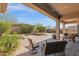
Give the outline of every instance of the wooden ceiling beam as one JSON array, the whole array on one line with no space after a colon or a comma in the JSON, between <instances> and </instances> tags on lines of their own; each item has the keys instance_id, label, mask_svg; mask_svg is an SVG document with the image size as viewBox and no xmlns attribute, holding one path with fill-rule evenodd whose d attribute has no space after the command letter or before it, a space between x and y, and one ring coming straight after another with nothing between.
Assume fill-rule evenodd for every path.
<instances>
[{"instance_id":1,"label":"wooden ceiling beam","mask_svg":"<svg viewBox=\"0 0 79 59\"><path fill-rule=\"evenodd\" d=\"M79 21L74 21L76 20L72 21L62 21L60 22L68 24L75 23L79 23Z\"/></svg>"},{"instance_id":2,"label":"wooden ceiling beam","mask_svg":"<svg viewBox=\"0 0 79 59\"><path fill-rule=\"evenodd\" d=\"M71 19L61 19L61 22L66 23L79 23L79 17Z\"/></svg>"},{"instance_id":3,"label":"wooden ceiling beam","mask_svg":"<svg viewBox=\"0 0 79 59\"><path fill-rule=\"evenodd\" d=\"M79 18L79 11L76 11L76 12L68 14L62 16L62 19L68 19Z\"/></svg>"}]
</instances>

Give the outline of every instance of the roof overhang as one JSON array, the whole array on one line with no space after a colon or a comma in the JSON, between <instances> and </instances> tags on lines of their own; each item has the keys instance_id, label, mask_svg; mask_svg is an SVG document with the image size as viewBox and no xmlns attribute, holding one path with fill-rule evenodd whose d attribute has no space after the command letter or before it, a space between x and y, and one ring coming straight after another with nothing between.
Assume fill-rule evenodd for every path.
<instances>
[{"instance_id":1,"label":"roof overhang","mask_svg":"<svg viewBox=\"0 0 79 59\"><path fill-rule=\"evenodd\" d=\"M56 3L58 4L54 3L29 3L31 4L27 3L29 4L25 3L24 5L26 5L44 14L45 15L49 16L50 18L55 17L56 19L60 19L61 22L66 23L79 23L78 18L79 20L79 4L77 3L68 3L70 4L64 3L58 3L60 4ZM76 18L77 18L77 19L76 20Z\"/></svg>"},{"instance_id":2,"label":"roof overhang","mask_svg":"<svg viewBox=\"0 0 79 59\"><path fill-rule=\"evenodd\" d=\"M7 8L7 3L0 3L0 13L5 13Z\"/></svg>"},{"instance_id":3,"label":"roof overhang","mask_svg":"<svg viewBox=\"0 0 79 59\"><path fill-rule=\"evenodd\" d=\"M51 7L49 5L42 3L23 3L24 5L30 7L35 10L47 16L48 16L48 17L53 19L54 18L59 19L60 17L60 15L59 14L54 12L52 10L51 11L49 7Z\"/></svg>"}]
</instances>

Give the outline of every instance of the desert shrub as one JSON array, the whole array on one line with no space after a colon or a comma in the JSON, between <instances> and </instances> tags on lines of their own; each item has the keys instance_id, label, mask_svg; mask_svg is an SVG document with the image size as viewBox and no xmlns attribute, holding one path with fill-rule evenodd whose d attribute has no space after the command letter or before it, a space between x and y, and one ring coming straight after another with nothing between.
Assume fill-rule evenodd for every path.
<instances>
[{"instance_id":1,"label":"desert shrub","mask_svg":"<svg viewBox=\"0 0 79 59\"><path fill-rule=\"evenodd\" d=\"M1 53L5 53L9 54L17 48L19 42L18 41L18 37L16 32L14 32L11 34L10 34L12 27L12 26L14 23L14 18L16 17L10 17L12 16L5 14L7 15L4 14L2 15L0 15L0 55Z\"/></svg>"},{"instance_id":2,"label":"desert shrub","mask_svg":"<svg viewBox=\"0 0 79 59\"><path fill-rule=\"evenodd\" d=\"M54 29L48 28L46 32L49 33L56 33L56 29Z\"/></svg>"},{"instance_id":3,"label":"desert shrub","mask_svg":"<svg viewBox=\"0 0 79 59\"><path fill-rule=\"evenodd\" d=\"M12 25L10 22L0 22L0 35L1 35L6 32L10 33L8 32L12 31L10 30Z\"/></svg>"},{"instance_id":4,"label":"desert shrub","mask_svg":"<svg viewBox=\"0 0 79 59\"><path fill-rule=\"evenodd\" d=\"M46 27L41 24L36 24L33 31L35 33L45 32L46 31Z\"/></svg>"},{"instance_id":5,"label":"desert shrub","mask_svg":"<svg viewBox=\"0 0 79 59\"><path fill-rule=\"evenodd\" d=\"M14 34L9 35L11 34L3 34L0 38L0 52L7 53L9 54L10 53L16 49L18 45L18 37L16 33L12 33Z\"/></svg>"},{"instance_id":6,"label":"desert shrub","mask_svg":"<svg viewBox=\"0 0 79 59\"><path fill-rule=\"evenodd\" d=\"M15 24L16 27L19 27L19 31L16 32L20 34L24 34L31 33L33 30L34 25L33 27L33 25L25 24Z\"/></svg>"}]
</instances>

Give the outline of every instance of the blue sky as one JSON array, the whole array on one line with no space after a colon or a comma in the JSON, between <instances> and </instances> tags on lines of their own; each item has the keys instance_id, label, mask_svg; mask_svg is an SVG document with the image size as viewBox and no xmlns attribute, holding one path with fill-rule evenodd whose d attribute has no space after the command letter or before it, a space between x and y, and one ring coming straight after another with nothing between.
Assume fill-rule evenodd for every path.
<instances>
[{"instance_id":1,"label":"blue sky","mask_svg":"<svg viewBox=\"0 0 79 59\"><path fill-rule=\"evenodd\" d=\"M7 13L11 15L16 17L17 21L17 23L23 23L30 24L34 25L38 23L43 24L45 26L52 26L52 27L56 26L56 22L55 21L40 13L30 8L23 5L19 3L10 3L9 5L8 3L7 12ZM61 25L61 27L62 27L62 26Z\"/></svg>"}]
</instances>

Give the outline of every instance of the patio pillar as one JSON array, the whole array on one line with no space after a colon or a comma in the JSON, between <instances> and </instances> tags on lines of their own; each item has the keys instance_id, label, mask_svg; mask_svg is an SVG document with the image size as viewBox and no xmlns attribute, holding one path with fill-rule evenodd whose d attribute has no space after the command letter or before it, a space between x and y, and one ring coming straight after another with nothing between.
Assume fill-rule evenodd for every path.
<instances>
[{"instance_id":1,"label":"patio pillar","mask_svg":"<svg viewBox=\"0 0 79 59\"><path fill-rule=\"evenodd\" d=\"M60 37L60 19L57 19L56 22L56 39L58 39L59 41Z\"/></svg>"},{"instance_id":2,"label":"patio pillar","mask_svg":"<svg viewBox=\"0 0 79 59\"><path fill-rule=\"evenodd\" d=\"M77 34L79 38L79 22L77 25Z\"/></svg>"},{"instance_id":3,"label":"patio pillar","mask_svg":"<svg viewBox=\"0 0 79 59\"><path fill-rule=\"evenodd\" d=\"M63 23L63 35L65 31L65 23Z\"/></svg>"},{"instance_id":4,"label":"patio pillar","mask_svg":"<svg viewBox=\"0 0 79 59\"><path fill-rule=\"evenodd\" d=\"M65 23L63 23L63 39L64 41L64 37L65 27Z\"/></svg>"}]
</instances>

